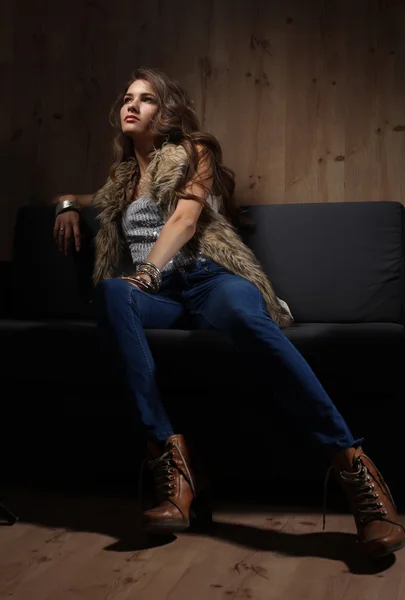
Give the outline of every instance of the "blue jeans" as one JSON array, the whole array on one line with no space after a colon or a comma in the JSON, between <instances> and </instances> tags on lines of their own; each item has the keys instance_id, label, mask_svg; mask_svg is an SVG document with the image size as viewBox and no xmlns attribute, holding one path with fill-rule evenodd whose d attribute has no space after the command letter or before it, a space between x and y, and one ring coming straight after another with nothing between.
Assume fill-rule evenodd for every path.
<instances>
[{"instance_id":1,"label":"blue jeans","mask_svg":"<svg viewBox=\"0 0 405 600\"><path fill-rule=\"evenodd\" d=\"M157 294L151 295L120 279L103 280L96 288L94 300L95 314L101 337L116 363L148 437L162 442L175 433L165 410L157 385L155 364L144 332L144 328L175 328L186 311L194 316L197 328L214 329L228 335L245 360L259 368L268 381L273 397L327 455L359 444L363 440L355 440L341 415L304 358L267 313L262 295L254 285L243 278L235 275L211 260L198 260L190 266L164 275L161 287Z\"/></svg>"}]
</instances>

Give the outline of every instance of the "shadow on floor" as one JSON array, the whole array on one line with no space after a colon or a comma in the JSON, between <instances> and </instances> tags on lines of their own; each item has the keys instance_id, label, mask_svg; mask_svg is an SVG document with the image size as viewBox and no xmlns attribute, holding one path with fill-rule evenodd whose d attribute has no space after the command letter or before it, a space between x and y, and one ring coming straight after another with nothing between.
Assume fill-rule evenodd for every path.
<instances>
[{"instance_id":1,"label":"shadow on floor","mask_svg":"<svg viewBox=\"0 0 405 600\"><path fill-rule=\"evenodd\" d=\"M20 522L33 524L50 528L61 528L70 530L95 533L110 536L116 540L106 547L107 551L128 552L170 544L176 540L176 536L147 536L142 533L139 526L139 517L140 513L136 499L124 496L91 495L9 488L2 491L2 502L18 515ZM371 562L362 556L356 544L356 535L338 532L316 532L297 534L262 528L244 524L227 522L218 512L217 521L208 529L185 534L204 536L227 541L253 550L268 551L287 556L318 557L345 563L350 572L356 574L379 574L395 564L395 556L391 555L383 560ZM293 508L282 506L279 513L297 512ZM271 507L273 513L278 509ZM264 506L258 506L262 512ZM255 508L249 507L251 513ZM312 510L305 508L306 513ZM229 509L235 509L230 504Z\"/></svg>"}]
</instances>

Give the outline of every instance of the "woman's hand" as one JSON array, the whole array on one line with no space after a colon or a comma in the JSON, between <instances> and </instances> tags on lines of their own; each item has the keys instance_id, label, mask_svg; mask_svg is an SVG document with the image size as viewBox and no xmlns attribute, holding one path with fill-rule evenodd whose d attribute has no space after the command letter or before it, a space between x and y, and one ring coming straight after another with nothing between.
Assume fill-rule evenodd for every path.
<instances>
[{"instance_id":1,"label":"woman's hand","mask_svg":"<svg viewBox=\"0 0 405 600\"><path fill-rule=\"evenodd\" d=\"M77 210L67 210L56 217L54 229L54 236L55 242L58 246L60 251L67 255L71 245L72 239L74 239L75 248L78 253L81 247L80 216Z\"/></svg>"}]
</instances>

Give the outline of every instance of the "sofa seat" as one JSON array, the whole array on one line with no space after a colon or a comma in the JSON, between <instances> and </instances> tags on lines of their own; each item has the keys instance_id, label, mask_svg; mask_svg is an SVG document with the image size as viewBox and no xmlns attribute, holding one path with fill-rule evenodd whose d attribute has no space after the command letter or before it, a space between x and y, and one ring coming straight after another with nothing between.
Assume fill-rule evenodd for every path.
<instances>
[{"instance_id":1,"label":"sofa seat","mask_svg":"<svg viewBox=\"0 0 405 600\"><path fill-rule=\"evenodd\" d=\"M69 367L69 382L91 383L97 379L97 375L102 368L102 379L105 383L111 381L112 374L107 361L101 351L95 322L87 319L38 319L34 320L12 319L0 319L0 341L7 350L3 360L4 378L16 378L20 381L64 381L66 377L63 366ZM394 323L354 323L348 324L326 323L298 323L284 330L285 335L299 350L320 375L333 372L338 361L346 367L339 372L339 380L351 376L350 366L355 368L360 383L362 370L372 377L370 370L374 356L378 361L375 367L382 366L382 357L385 357L384 368L394 367L396 360L402 356L398 350L404 342L404 326ZM225 335L210 330L148 329L146 335L157 364L162 384L169 390L174 379L176 387L189 385L193 376L197 377L201 368L211 376L200 379L200 387L209 387L213 380L219 384L234 387L241 385L239 381L232 382L232 377L220 377L221 369L235 369L235 364L245 371L249 368L242 363L233 345ZM180 368L188 374L182 378L171 377L170 373L176 373ZM384 355L380 350L383 346L386 350ZM393 374L402 372L393 369Z\"/></svg>"}]
</instances>

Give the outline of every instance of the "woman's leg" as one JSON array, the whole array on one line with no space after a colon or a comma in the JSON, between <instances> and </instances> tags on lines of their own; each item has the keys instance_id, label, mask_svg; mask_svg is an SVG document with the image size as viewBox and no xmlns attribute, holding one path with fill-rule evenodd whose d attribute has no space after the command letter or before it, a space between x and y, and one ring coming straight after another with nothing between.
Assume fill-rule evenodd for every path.
<instances>
[{"instance_id":1,"label":"woman's leg","mask_svg":"<svg viewBox=\"0 0 405 600\"><path fill-rule=\"evenodd\" d=\"M185 277L189 287L184 294L185 304L189 310L200 317L208 326L228 334L244 357L269 376L269 385L273 388L275 398L313 439L320 445L331 460L331 466L347 497L356 522L359 540L364 552L375 557L384 556L405 546L405 531L399 520L391 494L381 475L359 445L361 440L355 440L343 418L304 359L267 313L262 296L254 285L242 278L232 274L212 261L205 263L198 263L195 269Z\"/></svg>"},{"instance_id":2,"label":"woman's leg","mask_svg":"<svg viewBox=\"0 0 405 600\"><path fill-rule=\"evenodd\" d=\"M184 312L183 306L178 302L167 297L147 294L129 283L120 279L103 280L97 287L94 296L95 315L102 341L120 377L129 393L130 401L146 431L147 437L157 442L165 441L174 433L157 388L155 363L144 332L144 328L169 328L175 325Z\"/></svg>"},{"instance_id":3,"label":"woman's leg","mask_svg":"<svg viewBox=\"0 0 405 600\"><path fill-rule=\"evenodd\" d=\"M184 297L187 308L199 317L201 323L227 334L231 339L243 357L264 375L268 374L269 384L275 399L299 425L328 454L356 445L361 440L355 440L342 416L303 357L267 313L262 296L256 287L245 279L234 275L210 261L188 275L191 286L185 293Z\"/></svg>"},{"instance_id":4,"label":"woman's leg","mask_svg":"<svg viewBox=\"0 0 405 600\"><path fill-rule=\"evenodd\" d=\"M100 283L97 288L94 301L99 329L105 344L110 346L111 356L118 368L119 373L130 393L130 397L148 437L149 466L153 472L155 480L153 506L144 511L142 521L144 529L150 533L166 533L184 530L190 526L190 508L196 497L195 478L190 466L190 457L184 436L174 432L168 416L163 406L156 382L156 373L155 364L144 333L144 328L167 328L174 327L184 314L183 305L172 298L178 297L179 289L173 294L170 277L163 282L164 293L153 295L144 292L127 282L119 279L106 280ZM142 490L143 475L141 471L140 480L140 489ZM143 504L143 492L139 501Z\"/></svg>"}]
</instances>

